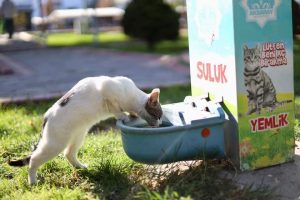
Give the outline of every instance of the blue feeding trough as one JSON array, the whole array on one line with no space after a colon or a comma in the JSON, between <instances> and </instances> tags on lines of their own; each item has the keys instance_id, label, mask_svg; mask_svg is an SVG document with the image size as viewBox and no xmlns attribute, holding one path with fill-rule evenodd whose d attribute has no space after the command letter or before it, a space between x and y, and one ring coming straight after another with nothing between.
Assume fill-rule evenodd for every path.
<instances>
[{"instance_id":1,"label":"blue feeding trough","mask_svg":"<svg viewBox=\"0 0 300 200\"><path fill-rule=\"evenodd\" d=\"M138 118L126 123L122 121L117 121L117 127L121 129L122 135L123 148L128 156L135 161L148 164L160 164L186 160L213 158L225 158L224 135L223 125L226 120L227 116L219 103L208 101L204 98L190 97L191 96L185 98L184 102L164 105L162 106L163 112L162 122L159 128L155 128L147 127L147 123L143 120Z\"/></svg>"}]
</instances>

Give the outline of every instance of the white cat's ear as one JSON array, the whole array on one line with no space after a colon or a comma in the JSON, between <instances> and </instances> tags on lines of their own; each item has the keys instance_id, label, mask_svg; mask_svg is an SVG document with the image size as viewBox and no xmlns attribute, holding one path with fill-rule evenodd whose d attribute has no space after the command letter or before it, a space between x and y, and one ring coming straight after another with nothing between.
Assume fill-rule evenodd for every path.
<instances>
[{"instance_id":1,"label":"white cat's ear","mask_svg":"<svg viewBox=\"0 0 300 200\"><path fill-rule=\"evenodd\" d=\"M155 105L159 102L159 98L160 90L159 88L155 88L155 90L154 88L150 94L149 99L149 101L151 105Z\"/></svg>"},{"instance_id":2,"label":"white cat's ear","mask_svg":"<svg viewBox=\"0 0 300 200\"><path fill-rule=\"evenodd\" d=\"M157 93L159 96L160 92L160 89L158 88L154 88L156 89L153 89L151 93Z\"/></svg>"}]
</instances>

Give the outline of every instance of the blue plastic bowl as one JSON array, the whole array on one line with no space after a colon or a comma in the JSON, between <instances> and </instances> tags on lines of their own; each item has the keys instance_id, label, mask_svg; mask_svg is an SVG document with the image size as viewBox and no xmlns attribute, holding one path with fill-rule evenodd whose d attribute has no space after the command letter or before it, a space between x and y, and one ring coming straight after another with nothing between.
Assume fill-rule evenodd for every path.
<instances>
[{"instance_id":1,"label":"blue plastic bowl","mask_svg":"<svg viewBox=\"0 0 300 200\"><path fill-rule=\"evenodd\" d=\"M163 121L161 127L155 128L149 128L144 120L140 119L136 119L125 124L123 121L117 121L117 127L121 129L123 146L126 153L130 158L138 162L149 164L158 164L169 163L178 161L211 158L225 158L224 141L224 134L223 125L226 120L222 109L216 109L216 111L220 112L219 115L199 120L187 125L177 126L172 125L170 122Z\"/></svg>"}]
</instances>

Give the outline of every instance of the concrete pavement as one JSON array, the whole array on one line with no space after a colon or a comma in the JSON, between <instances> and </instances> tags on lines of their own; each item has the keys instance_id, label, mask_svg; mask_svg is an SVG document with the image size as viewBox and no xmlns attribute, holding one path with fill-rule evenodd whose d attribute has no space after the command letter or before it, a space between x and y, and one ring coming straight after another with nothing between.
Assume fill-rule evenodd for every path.
<instances>
[{"instance_id":1,"label":"concrete pavement","mask_svg":"<svg viewBox=\"0 0 300 200\"><path fill-rule=\"evenodd\" d=\"M42 44L35 42L32 35L26 32L18 32L13 35L13 39L6 39L8 38L8 34L5 34L1 35L0 33L0 52L9 51L24 50L40 48L43 46Z\"/></svg>"},{"instance_id":2,"label":"concrete pavement","mask_svg":"<svg viewBox=\"0 0 300 200\"><path fill-rule=\"evenodd\" d=\"M245 187L251 185L255 188L261 188L267 186L273 189L277 199L282 200L300 200L300 142L296 142L294 162L287 163L275 166L242 173L241 172L223 171L220 175L235 180L240 187Z\"/></svg>"},{"instance_id":3,"label":"concrete pavement","mask_svg":"<svg viewBox=\"0 0 300 200\"><path fill-rule=\"evenodd\" d=\"M84 77L105 75L110 76L127 76L134 80L138 87L143 88L150 88L180 84L186 84L190 82L189 75L189 68L165 56L152 54L128 53L104 50L90 47L72 48L60 48L56 49L46 48L35 48L19 51L13 50L11 46L9 51L4 51L0 52L0 64L10 68L12 72L5 75L0 75L0 102L20 101L28 99L42 99L60 96L68 90L77 82Z\"/></svg>"}]
</instances>

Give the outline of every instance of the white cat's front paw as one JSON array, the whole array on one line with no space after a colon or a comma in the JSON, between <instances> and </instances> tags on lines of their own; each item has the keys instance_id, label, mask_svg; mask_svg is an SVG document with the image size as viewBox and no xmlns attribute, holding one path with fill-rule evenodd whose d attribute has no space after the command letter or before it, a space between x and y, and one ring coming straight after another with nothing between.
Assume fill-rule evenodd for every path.
<instances>
[{"instance_id":1,"label":"white cat's front paw","mask_svg":"<svg viewBox=\"0 0 300 200\"><path fill-rule=\"evenodd\" d=\"M37 184L37 180L36 177L33 177L29 175L28 180L29 185L36 185Z\"/></svg>"},{"instance_id":2,"label":"white cat's front paw","mask_svg":"<svg viewBox=\"0 0 300 200\"><path fill-rule=\"evenodd\" d=\"M131 120L129 119L131 118L127 117L122 120L124 123L127 123Z\"/></svg>"},{"instance_id":3,"label":"white cat's front paw","mask_svg":"<svg viewBox=\"0 0 300 200\"><path fill-rule=\"evenodd\" d=\"M79 169L88 169L88 165L86 164L79 164L81 165L77 165L76 168Z\"/></svg>"},{"instance_id":4,"label":"white cat's front paw","mask_svg":"<svg viewBox=\"0 0 300 200\"><path fill-rule=\"evenodd\" d=\"M84 169L88 169L88 165L87 164L83 164L82 168Z\"/></svg>"},{"instance_id":5,"label":"white cat's front paw","mask_svg":"<svg viewBox=\"0 0 300 200\"><path fill-rule=\"evenodd\" d=\"M130 117L124 113L120 114L117 116L117 119L122 121L126 123L130 121Z\"/></svg>"}]
</instances>

